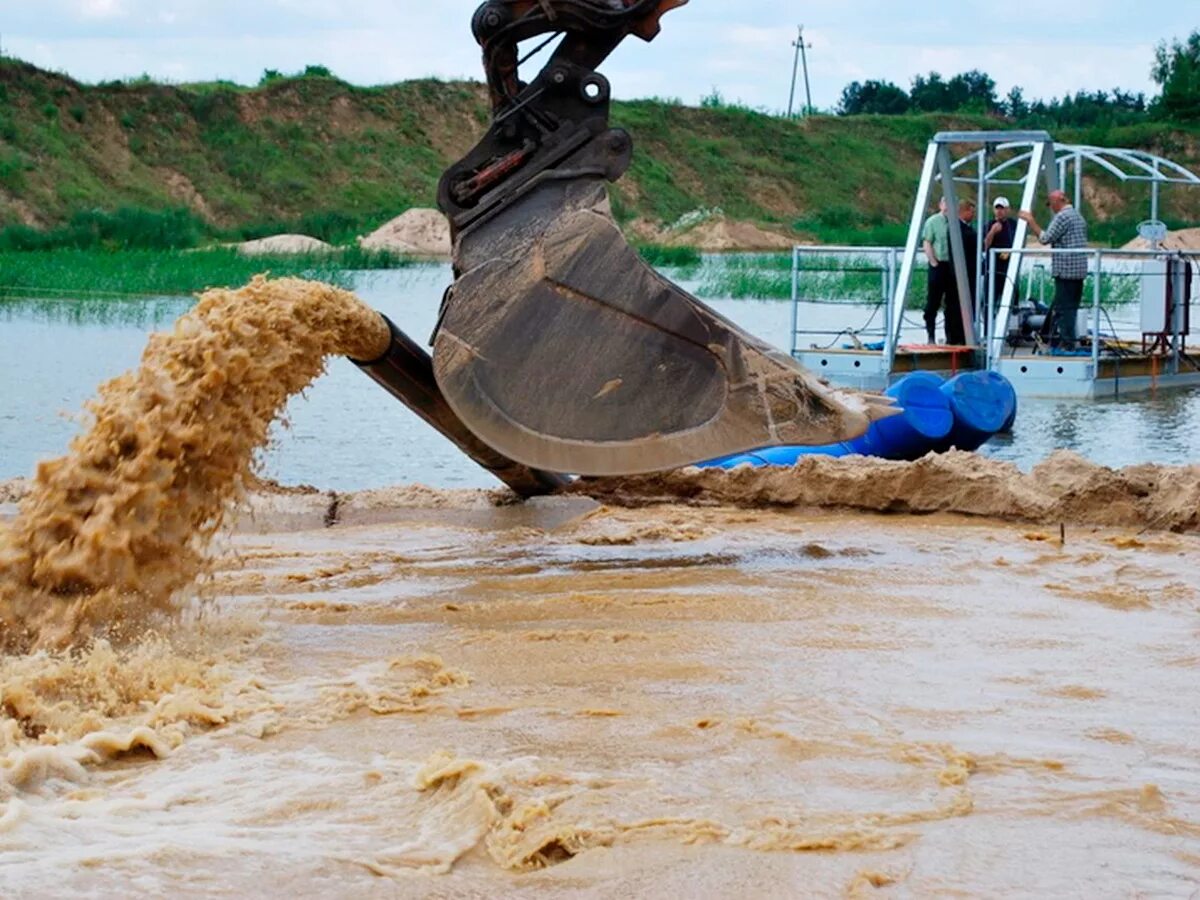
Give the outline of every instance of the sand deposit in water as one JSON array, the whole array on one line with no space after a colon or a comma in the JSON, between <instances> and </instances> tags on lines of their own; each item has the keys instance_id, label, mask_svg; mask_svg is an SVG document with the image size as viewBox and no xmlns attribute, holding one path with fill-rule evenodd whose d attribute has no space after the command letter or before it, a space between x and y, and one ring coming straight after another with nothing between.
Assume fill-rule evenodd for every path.
<instances>
[{"instance_id":1,"label":"sand deposit in water","mask_svg":"<svg viewBox=\"0 0 1200 900\"><path fill-rule=\"evenodd\" d=\"M41 464L16 521L0 533L0 650L63 645L85 639L96 630L144 625L149 614L169 610L175 595L200 575L206 546L250 472L255 451L265 443L270 426L290 396L306 387L322 372L326 356L339 353L374 359L386 346L387 330L379 318L350 294L328 286L296 280L269 281L261 277L240 291L211 291L167 333L151 336L139 369L106 383L89 407L93 425L73 441L68 456Z\"/></svg>"}]
</instances>

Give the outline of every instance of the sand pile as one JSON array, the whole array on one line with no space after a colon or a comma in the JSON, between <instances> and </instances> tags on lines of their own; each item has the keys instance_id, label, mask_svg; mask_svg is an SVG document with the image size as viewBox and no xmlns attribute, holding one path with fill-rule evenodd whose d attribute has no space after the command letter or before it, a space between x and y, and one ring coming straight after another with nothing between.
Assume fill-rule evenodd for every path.
<instances>
[{"instance_id":1,"label":"sand pile","mask_svg":"<svg viewBox=\"0 0 1200 900\"><path fill-rule=\"evenodd\" d=\"M269 427L288 399L323 373L325 356L336 353L371 359L385 348L389 333L380 318L351 294L328 286L292 279L271 282L261 277L239 291L210 290L170 333L151 336L139 369L106 383L90 406L91 428L74 439L67 457L40 464L30 494L23 500L18 518L0 533L0 651L70 644L90 637L99 626L111 631L139 627L156 614L172 609L173 596L203 572L204 552L250 473L255 451L267 441Z\"/></svg>"},{"instance_id":2,"label":"sand pile","mask_svg":"<svg viewBox=\"0 0 1200 900\"><path fill-rule=\"evenodd\" d=\"M1200 251L1200 227L1195 227L1169 232L1162 244L1162 248L1167 250L1184 251ZM1139 236L1126 244L1121 249L1130 250L1145 250L1150 249L1150 243Z\"/></svg>"},{"instance_id":3,"label":"sand pile","mask_svg":"<svg viewBox=\"0 0 1200 900\"><path fill-rule=\"evenodd\" d=\"M359 238L359 244L364 249L433 257L449 257L452 252L450 226L444 215L437 209L414 208L391 220L369 235Z\"/></svg>"},{"instance_id":4,"label":"sand pile","mask_svg":"<svg viewBox=\"0 0 1200 900\"><path fill-rule=\"evenodd\" d=\"M669 246L691 247L703 252L766 251L789 250L798 242L794 239L765 229L749 222L728 219L721 215L706 218L697 216L699 223L663 227L643 219L636 219L624 228L631 238L639 242Z\"/></svg>"},{"instance_id":5,"label":"sand pile","mask_svg":"<svg viewBox=\"0 0 1200 900\"><path fill-rule=\"evenodd\" d=\"M240 254L250 256L280 254L313 254L333 252L335 248L330 244L309 236L297 234L280 234L238 244L236 248Z\"/></svg>"},{"instance_id":6,"label":"sand pile","mask_svg":"<svg viewBox=\"0 0 1200 900\"><path fill-rule=\"evenodd\" d=\"M627 478L590 480L577 484L573 490L614 505L641 506L662 502L682 502L701 505L726 504L749 507L820 507L914 514L941 512L1051 524L1070 523L1192 532L1200 526L1200 466L1176 467L1141 465L1113 471L1067 451L1056 452L1027 475L1011 464L957 451L941 455L931 455L913 464L856 457L846 458L806 457L793 468L740 468L733 471L687 469L671 473Z\"/></svg>"},{"instance_id":7,"label":"sand pile","mask_svg":"<svg viewBox=\"0 0 1200 900\"><path fill-rule=\"evenodd\" d=\"M707 220L687 231L672 234L667 240L669 245L693 247L703 252L790 250L797 242L793 239L762 228L752 223L727 219L722 217Z\"/></svg>"}]
</instances>

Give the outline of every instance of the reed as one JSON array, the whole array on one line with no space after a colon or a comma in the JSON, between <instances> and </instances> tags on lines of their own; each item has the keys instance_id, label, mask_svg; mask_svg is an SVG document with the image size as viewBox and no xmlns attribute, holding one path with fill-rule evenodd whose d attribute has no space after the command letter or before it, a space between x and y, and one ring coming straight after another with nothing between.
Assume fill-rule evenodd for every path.
<instances>
[{"instance_id":1,"label":"reed","mask_svg":"<svg viewBox=\"0 0 1200 900\"><path fill-rule=\"evenodd\" d=\"M354 247L327 254L245 256L230 248L198 250L126 250L68 249L37 251L0 251L0 298L30 297L112 299L154 296L187 296L212 287L238 287L248 282L254 275L265 272L278 276L296 276L352 287L356 271L402 268L417 263L391 253L370 252Z\"/></svg>"}]
</instances>

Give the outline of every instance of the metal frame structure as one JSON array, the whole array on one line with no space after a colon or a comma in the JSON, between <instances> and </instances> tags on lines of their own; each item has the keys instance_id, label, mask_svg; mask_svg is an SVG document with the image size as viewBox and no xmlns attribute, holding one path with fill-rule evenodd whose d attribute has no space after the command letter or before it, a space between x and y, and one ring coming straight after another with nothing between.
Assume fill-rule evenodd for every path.
<instances>
[{"instance_id":1,"label":"metal frame structure","mask_svg":"<svg viewBox=\"0 0 1200 900\"><path fill-rule=\"evenodd\" d=\"M1057 168L1049 164L1054 155L1054 141L1046 131L1011 132L999 131L973 132L942 132L935 135L928 146L915 200L892 313L891 331L885 345L886 368L890 372L893 368L908 292L936 182L940 182L952 221L957 221L958 200L956 184L968 180L956 174L956 164L950 156L951 145L977 145L982 148L959 162L957 167L962 168L964 160L977 159L982 162L976 182L978 198L986 197L988 183L987 158L1001 147L1027 147L1028 170L1025 177L1021 209L1031 209L1036 193L1038 175L1045 179L1047 191L1058 189ZM961 229L952 227L950 231L951 251L963 320L965 339L969 345L976 345L976 330ZM1028 225L1018 219L1014 246L1024 246ZM1012 290L1006 288L1005 297L1011 306Z\"/></svg>"},{"instance_id":2,"label":"metal frame structure","mask_svg":"<svg viewBox=\"0 0 1200 900\"><path fill-rule=\"evenodd\" d=\"M910 284L921 246L921 233L939 181L951 216L957 218L957 184L973 184L977 200L977 259L983 259L984 225L990 187L997 185L1021 187L1020 209L1032 210L1041 178L1048 193L1067 183L1069 173L1074 175L1074 201L1077 208L1083 203L1083 167L1089 162L1121 181L1151 184L1151 219L1158 219L1161 186L1168 184L1200 186L1200 177L1174 161L1138 150L1055 143L1046 131L938 132L928 146L916 197L891 314L891 326L885 346L885 368L892 372ZM977 316L972 313L965 255L959 228L950 228L952 253L967 343L978 347L977 334L996 331L995 322L1008 322L1023 253L1017 254L1016 269L1004 288L994 321L984 323L985 304L979 302ZM974 296L981 298L986 295L984 266L977 266ZM1028 225L1018 218L1014 247L1025 247ZM952 161L951 146L973 145L979 148ZM991 361L991 348L984 348L984 355Z\"/></svg>"}]
</instances>

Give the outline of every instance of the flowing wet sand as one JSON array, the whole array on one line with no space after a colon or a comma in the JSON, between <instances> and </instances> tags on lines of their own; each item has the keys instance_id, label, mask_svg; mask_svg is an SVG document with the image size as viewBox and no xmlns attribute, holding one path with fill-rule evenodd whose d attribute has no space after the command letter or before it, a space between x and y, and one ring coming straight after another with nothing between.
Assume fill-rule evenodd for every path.
<instances>
[{"instance_id":1,"label":"flowing wet sand","mask_svg":"<svg viewBox=\"0 0 1200 900\"><path fill-rule=\"evenodd\" d=\"M669 505L620 510L578 497L496 508L485 494L407 491L345 499L338 527L320 528L321 497L274 498L221 545L209 605L161 638L114 650L103 644L68 665L47 656L11 657L0 665L0 879L6 896L82 896L136 889L149 895L346 896L1193 896L1200 887L1199 539L1192 535L1086 528L1050 529L941 515L921 518Z\"/></svg>"}]
</instances>

